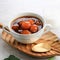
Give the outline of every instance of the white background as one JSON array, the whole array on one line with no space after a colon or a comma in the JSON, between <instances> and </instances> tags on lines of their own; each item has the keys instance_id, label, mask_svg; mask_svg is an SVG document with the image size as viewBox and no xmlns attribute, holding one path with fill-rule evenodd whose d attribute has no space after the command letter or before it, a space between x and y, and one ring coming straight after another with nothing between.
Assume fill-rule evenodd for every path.
<instances>
[{"instance_id":1,"label":"white background","mask_svg":"<svg viewBox=\"0 0 60 60\"><path fill-rule=\"evenodd\" d=\"M60 32L59 30L60 28L60 0L0 0L0 22L6 25L8 25L11 17L17 14L19 14L23 12L31 12L36 13L40 15L46 20L47 20L47 22L52 24L52 26L58 30L56 30L57 32L58 37ZM1 40L0 43L0 60L1 60L6 57L10 55L11 54L13 54L19 57L19 55L17 51L5 44L6 43ZM56 59L56 60L60 60L58 56ZM55 31L55 33L56 33L56 32ZM13 50L14 50L14 51L13 52Z\"/></svg>"}]
</instances>

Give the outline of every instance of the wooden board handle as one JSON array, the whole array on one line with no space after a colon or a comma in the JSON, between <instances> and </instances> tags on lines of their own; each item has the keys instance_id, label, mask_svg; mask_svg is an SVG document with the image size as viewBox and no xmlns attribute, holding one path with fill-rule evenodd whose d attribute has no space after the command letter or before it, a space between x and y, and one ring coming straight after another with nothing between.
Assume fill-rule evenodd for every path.
<instances>
[{"instance_id":1,"label":"wooden board handle","mask_svg":"<svg viewBox=\"0 0 60 60\"><path fill-rule=\"evenodd\" d=\"M1 22L0 24L0 28L2 29L3 28L3 24Z\"/></svg>"}]
</instances>

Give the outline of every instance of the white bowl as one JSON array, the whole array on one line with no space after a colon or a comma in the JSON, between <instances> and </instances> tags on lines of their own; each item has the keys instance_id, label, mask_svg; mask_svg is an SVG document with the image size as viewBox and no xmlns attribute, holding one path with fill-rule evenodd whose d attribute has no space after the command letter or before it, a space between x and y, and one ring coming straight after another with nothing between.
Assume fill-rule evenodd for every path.
<instances>
[{"instance_id":1,"label":"white bowl","mask_svg":"<svg viewBox=\"0 0 60 60\"><path fill-rule=\"evenodd\" d=\"M38 40L39 38L40 40L40 38L44 32L44 30L46 26L46 21L39 15L34 13L30 13L26 12L28 13L24 13L17 15L15 15L17 16L13 18L9 23L9 28L11 33L15 38L16 40L22 43L27 44L32 43ZM43 23L43 28L37 32L32 34L21 34L17 33L14 31L13 30L12 28L11 30L11 23L15 18L20 17L22 16L34 16L40 19Z\"/></svg>"}]
</instances>

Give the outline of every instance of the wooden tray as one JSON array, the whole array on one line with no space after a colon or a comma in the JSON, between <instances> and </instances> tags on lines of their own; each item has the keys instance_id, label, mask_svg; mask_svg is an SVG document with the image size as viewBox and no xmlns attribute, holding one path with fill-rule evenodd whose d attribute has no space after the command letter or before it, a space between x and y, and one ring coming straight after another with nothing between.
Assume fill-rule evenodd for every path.
<instances>
[{"instance_id":1,"label":"wooden tray","mask_svg":"<svg viewBox=\"0 0 60 60\"><path fill-rule=\"evenodd\" d=\"M38 53L32 52L31 48L33 48L31 47L41 42L51 42L53 40L57 40L57 36L53 33L52 32L48 32L45 34L37 41L32 44L23 44L17 41L16 42L16 38L15 40L14 38L11 34L10 35L8 31L4 30L3 29L2 35L2 39L10 45L20 51L25 53L26 54L31 56L34 57L44 58L45 56L45 58L54 56L59 55L60 55L60 41L59 40L53 43L51 47L53 48L48 52L42 53Z\"/></svg>"}]
</instances>

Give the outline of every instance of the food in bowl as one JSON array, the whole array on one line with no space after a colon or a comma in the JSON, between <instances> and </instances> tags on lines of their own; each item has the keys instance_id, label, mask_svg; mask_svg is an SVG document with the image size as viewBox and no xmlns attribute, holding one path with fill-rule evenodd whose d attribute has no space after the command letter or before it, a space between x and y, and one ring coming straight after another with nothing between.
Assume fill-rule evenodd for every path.
<instances>
[{"instance_id":1,"label":"food in bowl","mask_svg":"<svg viewBox=\"0 0 60 60\"><path fill-rule=\"evenodd\" d=\"M18 41L24 44L28 44L36 42L37 40L41 38L42 35L50 30L50 24L49 26L49 24L46 24L46 21L39 15L34 13L30 13L28 12L26 13L22 13L15 16L16 15L12 16L12 17L11 21L10 21L8 26L10 31L10 34ZM47 29L46 32L45 30L44 32L45 28L47 28ZM48 29L47 27L49 27Z\"/></svg>"},{"instance_id":2,"label":"food in bowl","mask_svg":"<svg viewBox=\"0 0 60 60\"><path fill-rule=\"evenodd\" d=\"M32 34L37 32L43 27L43 23L39 18L32 16L21 16L23 17L19 17L15 19L14 19L11 25L11 28L16 32L20 34Z\"/></svg>"}]
</instances>

